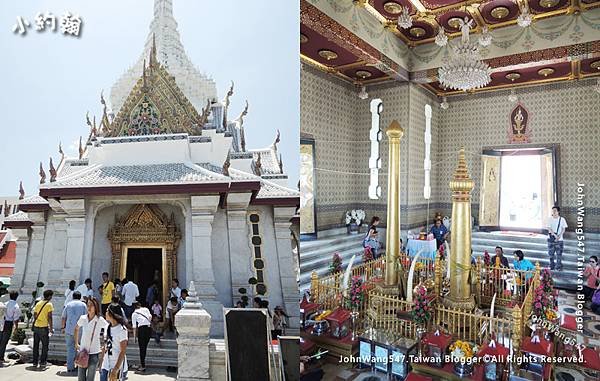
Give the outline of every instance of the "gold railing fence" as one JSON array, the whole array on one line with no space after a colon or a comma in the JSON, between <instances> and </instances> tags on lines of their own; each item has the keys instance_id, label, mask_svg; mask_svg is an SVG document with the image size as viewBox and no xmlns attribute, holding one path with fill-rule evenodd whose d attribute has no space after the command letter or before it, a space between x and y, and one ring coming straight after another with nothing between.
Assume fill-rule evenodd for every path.
<instances>
[{"instance_id":1,"label":"gold railing fence","mask_svg":"<svg viewBox=\"0 0 600 381\"><path fill-rule=\"evenodd\" d=\"M534 278L535 270L527 271L513 269L493 266L486 266L478 262L477 267L477 274L479 274L481 303L487 305L491 304L494 294L496 294L496 305L500 306L504 306L515 303L521 305L531 287ZM507 289L512 285L512 290Z\"/></svg>"},{"instance_id":2,"label":"gold railing fence","mask_svg":"<svg viewBox=\"0 0 600 381\"><path fill-rule=\"evenodd\" d=\"M413 287L420 283L429 280L427 279L433 280L435 275L435 266L436 262L435 259L419 257L415 266L415 270L413 276ZM398 257L397 261L399 268L399 275L400 279L403 283L403 289L406 290L408 286L408 276L412 262L412 258L406 253L401 253Z\"/></svg>"},{"instance_id":3,"label":"gold railing fence","mask_svg":"<svg viewBox=\"0 0 600 381\"><path fill-rule=\"evenodd\" d=\"M366 313L365 320L370 327L387 332L392 332L402 337L407 337L412 339L416 339L416 330L417 326L413 321L406 319L400 319L397 312L402 312L407 318L412 304L394 297L380 294L372 291L369 295L369 301Z\"/></svg>"}]
</instances>

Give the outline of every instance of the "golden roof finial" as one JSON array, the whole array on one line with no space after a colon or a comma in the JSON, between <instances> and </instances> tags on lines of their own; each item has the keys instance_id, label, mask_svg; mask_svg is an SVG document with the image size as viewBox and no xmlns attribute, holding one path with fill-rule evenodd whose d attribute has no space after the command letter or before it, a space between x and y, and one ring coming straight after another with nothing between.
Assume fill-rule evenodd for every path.
<instances>
[{"instance_id":1,"label":"golden roof finial","mask_svg":"<svg viewBox=\"0 0 600 381\"><path fill-rule=\"evenodd\" d=\"M231 85L224 99L223 104L224 108L223 115L223 121L222 126L223 124L223 129L227 130L227 113L230 103L229 99L233 94L234 87L234 83L235 82L231 81Z\"/></svg>"},{"instance_id":2,"label":"golden roof finial","mask_svg":"<svg viewBox=\"0 0 600 381\"><path fill-rule=\"evenodd\" d=\"M60 153L62 157L64 157L64 153L62 148L62 144L63 143L59 142L59 147L58 149L59 155Z\"/></svg>"},{"instance_id":3,"label":"golden roof finial","mask_svg":"<svg viewBox=\"0 0 600 381\"><path fill-rule=\"evenodd\" d=\"M39 170L40 180L40 184L44 184L46 179L46 176L45 171L44 171L42 162L40 162Z\"/></svg>"},{"instance_id":4,"label":"golden roof finial","mask_svg":"<svg viewBox=\"0 0 600 381\"><path fill-rule=\"evenodd\" d=\"M20 181L19 186L19 200L20 200L24 199L25 195L25 191L24 190L22 181Z\"/></svg>"},{"instance_id":5,"label":"golden roof finial","mask_svg":"<svg viewBox=\"0 0 600 381\"><path fill-rule=\"evenodd\" d=\"M276 151L277 149L277 145L280 141L280 131L278 128L277 131L276 137L273 143L273 146Z\"/></svg>"},{"instance_id":6,"label":"golden roof finial","mask_svg":"<svg viewBox=\"0 0 600 381\"><path fill-rule=\"evenodd\" d=\"M246 151L245 131L243 125L244 120L243 119L247 114L249 105L247 99L246 101L245 107L244 109L236 120L239 122L240 132L240 141L242 153Z\"/></svg>"},{"instance_id":7,"label":"golden roof finial","mask_svg":"<svg viewBox=\"0 0 600 381\"><path fill-rule=\"evenodd\" d=\"M53 161L51 156L50 159L49 166L50 182L55 182L56 180L57 171L56 170L53 164Z\"/></svg>"}]
</instances>

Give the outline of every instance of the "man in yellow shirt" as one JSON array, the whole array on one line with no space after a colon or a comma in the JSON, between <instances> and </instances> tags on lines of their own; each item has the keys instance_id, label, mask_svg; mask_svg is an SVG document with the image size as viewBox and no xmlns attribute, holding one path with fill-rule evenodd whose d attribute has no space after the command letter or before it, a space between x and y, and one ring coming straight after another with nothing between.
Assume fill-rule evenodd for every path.
<instances>
[{"instance_id":1,"label":"man in yellow shirt","mask_svg":"<svg viewBox=\"0 0 600 381\"><path fill-rule=\"evenodd\" d=\"M46 290L43 294L43 300L37 302L34 308L34 316L33 331L34 335L33 354L33 366L37 368L38 364L43 368L46 367L48 352L50 334L53 333L53 328L52 313L54 309L51 301L53 294L53 290ZM42 347L41 358L39 355L39 345L41 341Z\"/></svg>"},{"instance_id":2,"label":"man in yellow shirt","mask_svg":"<svg viewBox=\"0 0 600 381\"><path fill-rule=\"evenodd\" d=\"M106 271L102 275L103 283L102 285L103 289L101 299L101 308L103 317L106 313L107 309L111 302L114 295L115 288L114 283L109 280L109 275Z\"/></svg>"}]
</instances>

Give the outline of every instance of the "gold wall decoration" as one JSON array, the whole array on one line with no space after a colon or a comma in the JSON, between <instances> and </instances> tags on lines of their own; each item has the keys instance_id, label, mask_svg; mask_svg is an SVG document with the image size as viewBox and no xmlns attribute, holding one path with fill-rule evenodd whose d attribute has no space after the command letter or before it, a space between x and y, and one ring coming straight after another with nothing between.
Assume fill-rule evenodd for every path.
<instances>
[{"instance_id":1,"label":"gold wall decoration","mask_svg":"<svg viewBox=\"0 0 600 381\"><path fill-rule=\"evenodd\" d=\"M529 116L528 112L522 104L518 103L512 110L510 115L509 138L509 143L530 143L531 129L529 125Z\"/></svg>"},{"instance_id":2,"label":"gold wall decoration","mask_svg":"<svg viewBox=\"0 0 600 381\"><path fill-rule=\"evenodd\" d=\"M132 207L125 216L116 219L115 224L109 228L108 237L111 244L112 253L111 264L112 276L125 277L126 273L127 249L132 248L138 248L149 247L162 249L163 259L162 263L163 279L162 295L165 303L171 282L177 275L177 250L181 237L181 233L175 222L174 213L168 219L156 204L139 204Z\"/></svg>"}]
</instances>

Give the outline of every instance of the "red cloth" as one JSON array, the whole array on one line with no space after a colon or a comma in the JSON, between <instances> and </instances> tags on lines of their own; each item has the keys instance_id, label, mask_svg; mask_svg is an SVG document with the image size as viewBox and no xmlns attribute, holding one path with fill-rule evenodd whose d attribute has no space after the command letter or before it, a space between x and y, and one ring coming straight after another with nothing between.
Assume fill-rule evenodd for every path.
<instances>
[{"instance_id":1,"label":"red cloth","mask_svg":"<svg viewBox=\"0 0 600 381\"><path fill-rule=\"evenodd\" d=\"M447 348L450 344L452 340L452 336L440 332L438 337L434 332L429 332L431 333L427 333L422 342L426 345L432 345L439 348L443 349Z\"/></svg>"},{"instance_id":2,"label":"red cloth","mask_svg":"<svg viewBox=\"0 0 600 381\"><path fill-rule=\"evenodd\" d=\"M334 322L341 325L342 324L347 321L350 317L350 311L346 310L342 308L338 308L331 313L331 314L326 317L326 320L330 322Z\"/></svg>"},{"instance_id":3,"label":"red cloth","mask_svg":"<svg viewBox=\"0 0 600 381\"><path fill-rule=\"evenodd\" d=\"M560 327L563 328L574 331L577 329L576 316L572 315L564 314L562 314L560 320Z\"/></svg>"},{"instance_id":4,"label":"red cloth","mask_svg":"<svg viewBox=\"0 0 600 381\"><path fill-rule=\"evenodd\" d=\"M600 353L599 353L595 350L591 348L587 347L582 352L583 357L584 361L584 367L596 370L600 370Z\"/></svg>"},{"instance_id":5,"label":"red cloth","mask_svg":"<svg viewBox=\"0 0 600 381\"><path fill-rule=\"evenodd\" d=\"M540 355L551 356L553 355L554 345L551 341L546 340L540 336L538 343L532 343L532 337L526 337L523 342L521 349L523 352L527 352Z\"/></svg>"},{"instance_id":6,"label":"red cloth","mask_svg":"<svg viewBox=\"0 0 600 381\"><path fill-rule=\"evenodd\" d=\"M478 357L482 357L486 355L495 357L498 361L505 362L508 360L508 356L510 352L509 349L500 344L496 342L494 347L490 347L488 342L483 346L477 354Z\"/></svg>"},{"instance_id":7,"label":"red cloth","mask_svg":"<svg viewBox=\"0 0 600 381\"><path fill-rule=\"evenodd\" d=\"M432 378L416 374L412 372L408 374L406 379L404 380L407 381L432 381Z\"/></svg>"}]
</instances>

